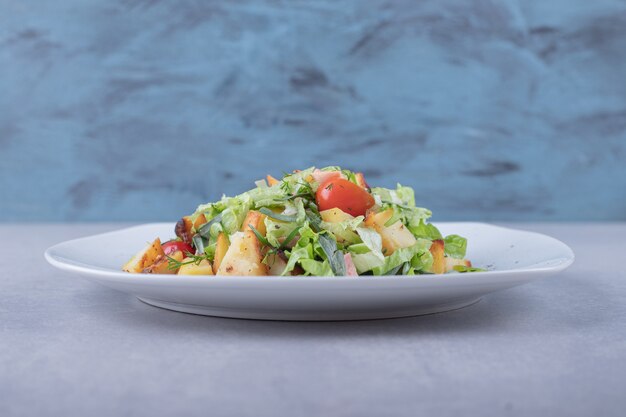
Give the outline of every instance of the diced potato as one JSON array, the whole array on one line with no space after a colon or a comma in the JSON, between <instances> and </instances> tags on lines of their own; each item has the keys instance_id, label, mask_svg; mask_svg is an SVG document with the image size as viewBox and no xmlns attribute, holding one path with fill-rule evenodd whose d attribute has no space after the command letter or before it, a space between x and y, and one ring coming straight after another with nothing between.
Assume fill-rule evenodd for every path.
<instances>
[{"instance_id":1,"label":"diced potato","mask_svg":"<svg viewBox=\"0 0 626 417\"><path fill-rule=\"evenodd\" d=\"M176 224L175 228L175 232L176 236L180 238L185 242L191 244L193 235L192 230L193 224L189 216L185 216L179 220Z\"/></svg>"},{"instance_id":2,"label":"diced potato","mask_svg":"<svg viewBox=\"0 0 626 417\"><path fill-rule=\"evenodd\" d=\"M444 240L434 240L430 248L430 251L433 258L433 264L431 268L427 272L438 274L442 274L446 272L446 260L444 252Z\"/></svg>"},{"instance_id":3,"label":"diced potato","mask_svg":"<svg viewBox=\"0 0 626 417\"><path fill-rule=\"evenodd\" d=\"M381 236L384 255L388 256L398 249L413 246L417 241L413 235L404 225L401 221L397 221L393 225L385 226L385 223L393 216L393 209L388 209L384 211L376 213L370 213L366 218L364 222L365 226L376 230Z\"/></svg>"},{"instance_id":4,"label":"diced potato","mask_svg":"<svg viewBox=\"0 0 626 417\"><path fill-rule=\"evenodd\" d=\"M143 273L160 274L177 274L177 269L169 269L170 260L165 255L158 258L155 263L149 266L143 270ZM179 262L183 260L184 256L181 251L177 251L169 255L169 257Z\"/></svg>"},{"instance_id":5,"label":"diced potato","mask_svg":"<svg viewBox=\"0 0 626 417\"><path fill-rule=\"evenodd\" d=\"M226 253L228 249L229 245L228 239L225 233L220 232L217 237L215 253L213 263L213 272L216 274Z\"/></svg>"},{"instance_id":6,"label":"diced potato","mask_svg":"<svg viewBox=\"0 0 626 417\"><path fill-rule=\"evenodd\" d=\"M155 263L158 258L164 255L160 239L157 238L134 256L122 267L122 270L131 273L139 273L149 266Z\"/></svg>"},{"instance_id":7,"label":"diced potato","mask_svg":"<svg viewBox=\"0 0 626 417\"><path fill-rule=\"evenodd\" d=\"M190 263L182 265L178 271L178 275L214 275L213 270L211 263L208 260L204 259L198 263ZM186 258L182 261L184 262L192 261L188 258Z\"/></svg>"},{"instance_id":8,"label":"diced potato","mask_svg":"<svg viewBox=\"0 0 626 417\"><path fill-rule=\"evenodd\" d=\"M204 224L208 222L207 221L206 218L204 214L200 214L196 219L193 224L193 228L194 227L196 231Z\"/></svg>"},{"instance_id":9,"label":"diced potato","mask_svg":"<svg viewBox=\"0 0 626 417\"><path fill-rule=\"evenodd\" d=\"M251 230L248 225L252 225L261 235L265 236L266 232L265 219L266 216L259 212L254 210L250 210L247 215L241 227L241 231L246 231Z\"/></svg>"},{"instance_id":10,"label":"diced potato","mask_svg":"<svg viewBox=\"0 0 626 417\"><path fill-rule=\"evenodd\" d=\"M338 208L333 208L320 212L320 216L325 223L339 223L344 221L348 221L354 219L354 217ZM346 230L343 235L336 235L337 241L341 243L345 242L346 238L351 240L358 239L358 236L353 232L349 230ZM345 237L349 235L353 236L351 238Z\"/></svg>"},{"instance_id":11,"label":"diced potato","mask_svg":"<svg viewBox=\"0 0 626 417\"><path fill-rule=\"evenodd\" d=\"M338 208L334 208L326 210L320 212L320 215L323 221L329 223L338 223L354 219L354 217L348 213L345 212Z\"/></svg>"},{"instance_id":12,"label":"diced potato","mask_svg":"<svg viewBox=\"0 0 626 417\"><path fill-rule=\"evenodd\" d=\"M453 270L455 266L460 265L468 267L472 267L470 260L466 259L460 259L448 257L446 257L445 260L446 264L445 266L446 272L449 272Z\"/></svg>"},{"instance_id":13,"label":"diced potato","mask_svg":"<svg viewBox=\"0 0 626 417\"><path fill-rule=\"evenodd\" d=\"M262 263L263 255L261 245L256 236L250 229L243 232L237 232L231 236L231 243L221 263L216 275L231 275L256 276L267 275L268 270L267 265Z\"/></svg>"},{"instance_id":14,"label":"diced potato","mask_svg":"<svg viewBox=\"0 0 626 417\"><path fill-rule=\"evenodd\" d=\"M274 176L268 175L266 177L267 182L270 187L275 185L279 183L280 181L273 177Z\"/></svg>"}]
</instances>

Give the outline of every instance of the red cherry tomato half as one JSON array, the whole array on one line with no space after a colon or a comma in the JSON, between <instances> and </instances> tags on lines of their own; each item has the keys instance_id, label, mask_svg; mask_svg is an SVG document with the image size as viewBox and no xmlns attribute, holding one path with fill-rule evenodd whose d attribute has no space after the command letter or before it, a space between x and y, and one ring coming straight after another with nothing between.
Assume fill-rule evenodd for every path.
<instances>
[{"instance_id":1,"label":"red cherry tomato half","mask_svg":"<svg viewBox=\"0 0 626 417\"><path fill-rule=\"evenodd\" d=\"M334 208L338 208L345 212L355 216L365 215L366 211L375 204L374 198L367 191L355 184L345 179L338 178L336 179L331 179L320 185L316 193L316 200L319 210L322 211Z\"/></svg>"},{"instance_id":2,"label":"red cherry tomato half","mask_svg":"<svg viewBox=\"0 0 626 417\"><path fill-rule=\"evenodd\" d=\"M195 252L192 246L185 242L172 240L167 242L162 245L162 248L165 254L166 255L170 255L177 251L181 251L185 256L187 253L194 254Z\"/></svg>"}]
</instances>

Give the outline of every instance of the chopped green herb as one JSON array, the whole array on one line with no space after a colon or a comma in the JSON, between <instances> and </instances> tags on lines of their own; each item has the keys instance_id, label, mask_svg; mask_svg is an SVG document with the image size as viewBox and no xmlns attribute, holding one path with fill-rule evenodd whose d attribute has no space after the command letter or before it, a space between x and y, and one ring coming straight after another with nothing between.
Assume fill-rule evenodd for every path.
<instances>
[{"instance_id":1,"label":"chopped green herb","mask_svg":"<svg viewBox=\"0 0 626 417\"><path fill-rule=\"evenodd\" d=\"M192 241L197 253L204 253L207 246L209 246L209 239L208 237L206 238L200 235L201 234L197 234L193 236Z\"/></svg>"},{"instance_id":2,"label":"chopped green herb","mask_svg":"<svg viewBox=\"0 0 626 417\"><path fill-rule=\"evenodd\" d=\"M254 227L250 224L248 224L249 229L250 228L257 238L263 245L273 248L273 247L265 237Z\"/></svg>"},{"instance_id":3,"label":"chopped green herb","mask_svg":"<svg viewBox=\"0 0 626 417\"><path fill-rule=\"evenodd\" d=\"M294 222L298 219L296 215L288 215L278 214L269 209L265 207L259 208L259 212L273 219L285 222Z\"/></svg>"},{"instance_id":4,"label":"chopped green herb","mask_svg":"<svg viewBox=\"0 0 626 417\"><path fill-rule=\"evenodd\" d=\"M334 239L325 233L319 235L319 243L323 250L329 262L331 268L335 276L344 276L346 273L346 268L344 256L343 252L337 249L336 243Z\"/></svg>"},{"instance_id":5,"label":"chopped green herb","mask_svg":"<svg viewBox=\"0 0 626 417\"><path fill-rule=\"evenodd\" d=\"M209 221L201 226L198 230L197 233L201 236L208 239L210 235L210 230L212 225L218 222L221 222L222 218L222 214L220 213L213 218Z\"/></svg>"},{"instance_id":6,"label":"chopped green herb","mask_svg":"<svg viewBox=\"0 0 626 417\"><path fill-rule=\"evenodd\" d=\"M292 230L292 231L285 239L282 243L278 249L281 250L286 248L297 235L300 229L301 228L297 227Z\"/></svg>"},{"instance_id":7,"label":"chopped green herb","mask_svg":"<svg viewBox=\"0 0 626 417\"><path fill-rule=\"evenodd\" d=\"M319 233L321 229L321 222L322 220L320 216L316 213L310 210L306 210L306 216L311 228L314 232Z\"/></svg>"},{"instance_id":8,"label":"chopped green herb","mask_svg":"<svg viewBox=\"0 0 626 417\"><path fill-rule=\"evenodd\" d=\"M301 197L302 198L307 197L311 197L311 194L309 193L300 193L292 195L274 199L274 201L279 202L289 201L290 200Z\"/></svg>"},{"instance_id":9,"label":"chopped green herb","mask_svg":"<svg viewBox=\"0 0 626 417\"><path fill-rule=\"evenodd\" d=\"M403 266L403 264L402 264L393 268L386 273L384 274L387 275L396 275L398 272Z\"/></svg>"},{"instance_id":10,"label":"chopped green herb","mask_svg":"<svg viewBox=\"0 0 626 417\"><path fill-rule=\"evenodd\" d=\"M188 260L179 261L167 255L165 256L168 260L168 270L178 270L181 266L191 264L199 265L202 261L208 259L206 255L195 255L187 253L186 258L184 258Z\"/></svg>"}]
</instances>

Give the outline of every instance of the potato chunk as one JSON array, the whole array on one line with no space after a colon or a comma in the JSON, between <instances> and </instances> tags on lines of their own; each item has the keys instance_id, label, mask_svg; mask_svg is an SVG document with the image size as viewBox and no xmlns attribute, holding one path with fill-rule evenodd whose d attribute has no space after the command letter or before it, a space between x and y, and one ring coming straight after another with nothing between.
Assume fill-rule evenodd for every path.
<instances>
[{"instance_id":1,"label":"potato chunk","mask_svg":"<svg viewBox=\"0 0 626 417\"><path fill-rule=\"evenodd\" d=\"M265 215L259 212L254 210L250 210L247 215L243 222L241 227L241 231L245 231L250 230L250 225L256 229L261 235L265 236L266 232L265 219Z\"/></svg>"},{"instance_id":2,"label":"potato chunk","mask_svg":"<svg viewBox=\"0 0 626 417\"><path fill-rule=\"evenodd\" d=\"M131 258L122 268L123 271L134 273L141 273L143 270L156 262L158 258L164 256L164 253L162 248L160 239L157 238Z\"/></svg>"},{"instance_id":3,"label":"potato chunk","mask_svg":"<svg viewBox=\"0 0 626 417\"><path fill-rule=\"evenodd\" d=\"M438 274L442 274L446 272L446 260L444 252L444 240L434 240L430 248L430 251L433 258L433 264L431 268L427 272Z\"/></svg>"},{"instance_id":4,"label":"potato chunk","mask_svg":"<svg viewBox=\"0 0 626 417\"><path fill-rule=\"evenodd\" d=\"M195 263L190 263L182 265L178 271L178 275L214 275L213 270L211 263L208 260L204 259L197 264ZM184 262L192 261L188 258L186 258L182 261Z\"/></svg>"},{"instance_id":5,"label":"potato chunk","mask_svg":"<svg viewBox=\"0 0 626 417\"><path fill-rule=\"evenodd\" d=\"M261 245L256 236L250 229L243 232L237 232L231 236L231 243L221 262L216 275L226 275L257 276L267 275L268 270L267 265L262 263L263 257Z\"/></svg>"},{"instance_id":6,"label":"potato chunk","mask_svg":"<svg viewBox=\"0 0 626 417\"><path fill-rule=\"evenodd\" d=\"M381 236L384 255L387 256L391 255L395 250L412 246L417 242L416 238L413 235L404 225L400 220L389 226L385 226L385 223L393 216L393 209L388 209L384 211L376 213L370 213L366 218L364 222L365 226L369 227L377 231Z\"/></svg>"},{"instance_id":7,"label":"potato chunk","mask_svg":"<svg viewBox=\"0 0 626 417\"><path fill-rule=\"evenodd\" d=\"M169 269L170 261L167 256L162 256L157 259L155 263L149 266L143 270L143 273L160 274L176 274L178 269ZM184 256L181 251L177 251L169 255L169 257L179 262L183 260Z\"/></svg>"},{"instance_id":8,"label":"potato chunk","mask_svg":"<svg viewBox=\"0 0 626 417\"><path fill-rule=\"evenodd\" d=\"M200 214L193 223L193 226L196 231L203 225L206 223L207 223L206 217L204 214Z\"/></svg>"},{"instance_id":9,"label":"potato chunk","mask_svg":"<svg viewBox=\"0 0 626 417\"><path fill-rule=\"evenodd\" d=\"M225 233L220 232L217 237L215 253L213 263L213 272L216 274L226 253L228 249L229 245L228 239Z\"/></svg>"},{"instance_id":10,"label":"potato chunk","mask_svg":"<svg viewBox=\"0 0 626 417\"><path fill-rule=\"evenodd\" d=\"M279 183L280 181L273 177L274 176L268 175L266 177L267 182L270 187L275 185Z\"/></svg>"},{"instance_id":11,"label":"potato chunk","mask_svg":"<svg viewBox=\"0 0 626 417\"><path fill-rule=\"evenodd\" d=\"M329 223L339 223L344 221L348 221L354 219L354 216L350 215L351 214L345 212L338 208L330 208L332 209L325 210L320 212L320 215L323 221Z\"/></svg>"}]
</instances>

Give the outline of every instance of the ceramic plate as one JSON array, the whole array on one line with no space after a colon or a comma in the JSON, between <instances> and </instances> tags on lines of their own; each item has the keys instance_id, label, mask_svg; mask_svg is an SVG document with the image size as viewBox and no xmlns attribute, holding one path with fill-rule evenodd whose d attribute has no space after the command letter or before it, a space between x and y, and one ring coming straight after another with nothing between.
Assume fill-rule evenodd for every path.
<instances>
[{"instance_id":1,"label":"ceramic plate","mask_svg":"<svg viewBox=\"0 0 626 417\"><path fill-rule=\"evenodd\" d=\"M130 274L120 271L120 267L135 253L157 236L166 241L172 237L174 225L167 223L154 223L68 241L49 248L45 253L46 259L55 267L132 295L149 304L167 309L196 314L237 318L283 320L350 320L401 317L448 311L473 304L486 294L516 286L557 273L572 264L575 255L567 245L551 237L540 234L479 223L435 223L444 235L455 233L468 238L468 257L476 267L488 268L488 272L408 276L317 277L236 277Z\"/></svg>"}]
</instances>

